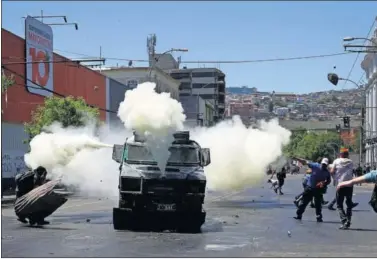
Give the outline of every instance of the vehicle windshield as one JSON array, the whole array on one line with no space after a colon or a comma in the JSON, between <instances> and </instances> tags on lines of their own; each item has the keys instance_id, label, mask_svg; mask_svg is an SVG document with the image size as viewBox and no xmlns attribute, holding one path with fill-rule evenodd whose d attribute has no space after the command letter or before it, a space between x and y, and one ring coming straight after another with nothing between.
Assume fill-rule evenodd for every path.
<instances>
[{"instance_id":1,"label":"vehicle windshield","mask_svg":"<svg viewBox=\"0 0 377 259\"><path fill-rule=\"evenodd\" d=\"M190 164L195 163L199 163L199 153L197 148L193 147L187 147L181 146L177 147L173 146L168 149L171 153L168 163L188 163ZM127 161L131 162L136 161L151 162L156 163L150 151L146 146L128 145L128 156Z\"/></svg>"}]
</instances>

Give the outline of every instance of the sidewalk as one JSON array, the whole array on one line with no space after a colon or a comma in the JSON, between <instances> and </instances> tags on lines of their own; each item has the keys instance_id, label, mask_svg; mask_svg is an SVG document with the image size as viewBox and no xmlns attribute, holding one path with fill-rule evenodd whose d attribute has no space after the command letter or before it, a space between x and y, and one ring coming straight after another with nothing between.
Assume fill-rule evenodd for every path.
<instances>
[{"instance_id":1,"label":"sidewalk","mask_svg":"<svg viewBox=\"0 0 377 259\"><path fill-rule=\"evenodd\" d=\"M2 205L5 204L11 204L15 202L16 196L17 195L4 195L1 200ZM58 194L60 194L66 196L70 196L74 194L73 192L69 192L64 189L55 189L54 192Z\"/></svg>"}]
</instances>

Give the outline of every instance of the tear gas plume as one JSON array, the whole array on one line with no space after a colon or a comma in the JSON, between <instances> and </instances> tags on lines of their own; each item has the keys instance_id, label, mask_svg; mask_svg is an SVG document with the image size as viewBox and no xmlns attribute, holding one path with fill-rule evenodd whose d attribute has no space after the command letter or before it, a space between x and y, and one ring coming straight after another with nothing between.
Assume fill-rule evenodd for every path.
<instances>
[{"instance_id":1,"label":"tear gas plume","mask_svg":"<svg viewBox=\"0 0 377 259\"><path fill-rule=\"evenodd\" d=\"M64 129L57 123L56 123L46 128L49 133L43 132L32 139L30 143L31 152L25 155L25 164L32 169L34 169L39 166L42 166L49 169L59 166L65 166L72 160L74 156L82 150L85 149L112 148L112 145L101 143L98 139L94 137L94 128L86 127L88 128L70 128Z\"/></svg>"},{"instance_id":2,"label":"tear gas plume","mask_svg":"<svg viewBox=\"0 0 377 259\"><path fill-rule=\"evenodd\" d=\"M34 170L37 166L44 166L48 171L48 178L54 179L61 177L62 183L68 186L73 187L79 192L88 196L103 197L116 197L118 190L118 169L119 165L111 159L112 149L113 145L109 145L104 143L121 143L132 134L123 130L117 130L115 134L104 128L98 129L92 124L79 128L62 128L60 124L56 123L46 128L49 133L42 133L33 138L30 144L31 151L25 155L25 164Z\"/></svg>"},{"instance_id":3,"label":"tear gas plume","mask_svg":"<svg viewBox=\"0 0 377 259\"><path fill-rule=\"evenodd\" d=\"M185 121L185 117L182 106L177 100L171 98L169 93L158 93L155 91L156 83L146 82L138 85L136 89L126 91L124 101L120 103L118 114L119 117L127 129L136 131L139 133L143 133L148 132L154 135L166 135L169 130L178 130L183 129L183 122Z\"/></svg>"},{"instance_id":4,"label":"tear gas plume","mask_svg":"<svg viewBox=\"0 0 377 259\"><path fill-rule=\"evenodd\" d=\"M261 121L258 129L246 128L239 117L235 116L230 120L222 122L210 128L194 128L191 133L193 139L197 141L203 148L210 148L211 156L211 164L205 168L208 184L208 188L214 190L234 190L246 188L252 186L261 182L265 176L267 166L282 155L282 147L289 143L291 132L278 125L277 120L272 120L268 122Z\"/></svg>"},{"instance_id":5,"label":"tear gas plume","mask_svg":"<svg viewBox=\"0 0 377 259\"><path fill-rule=\"evenodd\" d=\"M147 82L138 85L135 89L126 92L124 101L119 105L118 116L128 130L134 130L139 134L143 134L146 138L146 143L158 165L158 166L164 174L167 161L170 155L170 153L168 149L174 139L172 134L178 130L182 130L185 117L182 106L177 100L171 98L169 93L157 93L155 90L156 84L151 82Z\"/></svg>"},{"instance_id":6,"label":"tear gas plume","mask_svg":"<svg viewBox=\"0 0 377 259\"><path fill-rule=\"evenodd\" d=\"M278 157L275 161L270 164L272 170L282 171L280 170L286 165L288 160L287 159L287 158L283 156L279 156L281 157Z\"/></svg>"},{"instance_id":7,"label":"tear gas plume","mask_svg":"<svg viewBox=\"0 0 377 259\"><path fill-rule=\"evenodd\" d=\"M185 117L181 104L170 97L169 93L155 93L155 83L146 82L134 89L126 92L124 101L119 106L118 115L125 127L110 130L105 128L96 129L95 124L80 128L63 128L57 124L48 127L49 133L42 133L32 139L30 144L31 150L25 157L25 164L33 169L40 165L46 167L51 178L62 177L63 184L76 186L81 193L91 196L112 197L118 195L118 164L111 159L112 146L104 143L124 143L125 139L132 136L132 130L145 135L147 139L147 144L163 173L170 153L168 149L173 139L172 133L178 130L182 130ZM289 142L290 132L279 126L277 121L261 122L259 129L246 128L237 116L231 120L222 122L212 128L196 128L191 131L191 136L204 148L210 148L211 154L211 164L205 168L209 188L218 190L241 189L257 183L264 177L267 166L282 155L282 147Z\"/></svg>"}]
</instances>

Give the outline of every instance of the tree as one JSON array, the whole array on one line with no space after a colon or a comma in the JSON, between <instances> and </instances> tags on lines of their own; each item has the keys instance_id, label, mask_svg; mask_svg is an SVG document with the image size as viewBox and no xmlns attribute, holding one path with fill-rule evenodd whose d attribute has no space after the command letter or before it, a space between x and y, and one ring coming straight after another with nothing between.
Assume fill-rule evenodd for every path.
<instances>
[{"instance_id":1,"label":"tree","mask_svg":"<svg viewBox=\"0 0 377 259\"><path fill-rule=\"evenodd\" d=\"M55 122L59 122L65 128L70 126L74 126L78 127L83 126L90 120L94 119L98 124L99 112L98 108L93 108L87 105L85 101L82 97L78 98L71 97L62 98L53 96L46 98L44 104L37 107L37 108L32 114L32 118L31 122L25 124L25 130L29 136L29 141L35 136L42 132L43 128L50 125Z\"/></svg>"},{"instance_id":2,"label":"tree","mask_svg":"<svg viewBox=\"0 0 377 259\"><path fill-rule=\"evenodd\" d=\"M7 89L13 85L14 85L15 82L14 77L13 75L9 76L7 76L3 73L2 72L1 79L1 87L2 87L1 91L2 93L6 92Z\"/></svg>"},{"instance_id":3,"label":"tree","mask_svg":"<svg viewBox=\"0 0 377 259\"><path fill-rule=\"evenodd\" d=\"M315 161L320 157L326 157L334 159L334 150L336 154L338 152L337 147L340 147L340 142L339 135L335 133L331 132L327 133L316 133L304 131L299 131L291 136L293 137L289 145L285 148L285 153L290 156L300 157Z\"/></svg>"},{"instance_id":4,"label":"tree","mask_svg":"<svg viewBox=\"0 0 377 259\"><path fill-rule=\"evenodd\" d=\"M297 148L298 144L302 139L305 135L307 130L305 128L301 127L292 132L290 143L286 146L285 146L283 151L286 156L291 157L295 155L295 151Z\"/></svg>"}]
</instances>

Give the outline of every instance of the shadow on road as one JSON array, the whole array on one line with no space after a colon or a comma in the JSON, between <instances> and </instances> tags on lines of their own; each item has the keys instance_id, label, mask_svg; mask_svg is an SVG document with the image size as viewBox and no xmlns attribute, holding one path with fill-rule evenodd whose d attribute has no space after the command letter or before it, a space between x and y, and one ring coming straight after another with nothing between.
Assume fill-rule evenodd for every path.
<instances>
[{"instance_id":1,"label":"shadow on road","mask_svg":"<svg viewBox=\"0 0 377 259\"><path fill-rule=\"evenodd\" d=\"M250 201L216 201L212 203L220 207L227 208L241 208L260 209L264 209L285 208L295 208L297 207L293 204L289 203L279 203L279 201L263 200L254 200Z\"/></svg>"},{"instance_id":2,"label":"shadow on road","mask_svg":"<svg viewBox=\"0 0 377 259\"><path fill-rule=\"evenodd\" d=\"M347 230L353 231L368 232L377 232L377 229L368 229L354 228L350 228Z\"/></svg>"}]
</instances>

